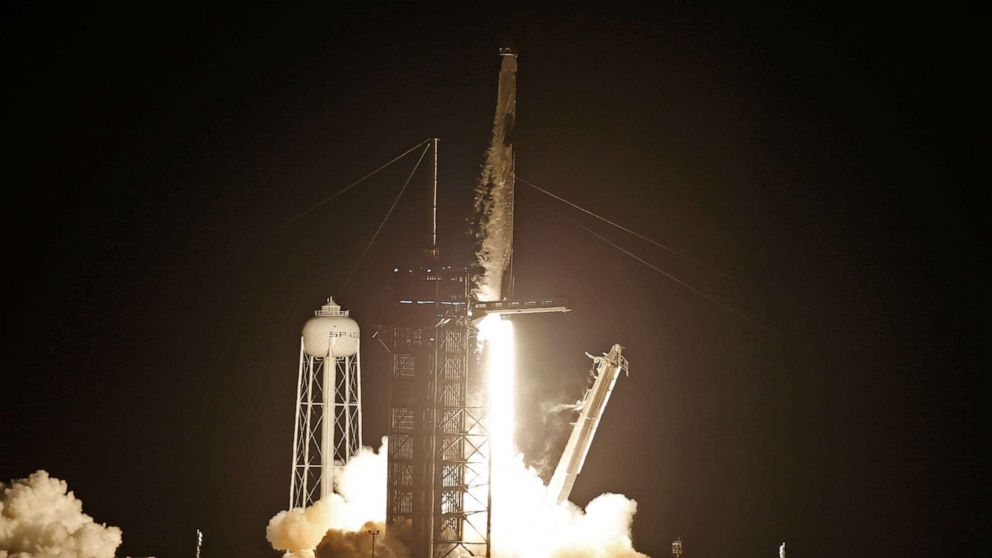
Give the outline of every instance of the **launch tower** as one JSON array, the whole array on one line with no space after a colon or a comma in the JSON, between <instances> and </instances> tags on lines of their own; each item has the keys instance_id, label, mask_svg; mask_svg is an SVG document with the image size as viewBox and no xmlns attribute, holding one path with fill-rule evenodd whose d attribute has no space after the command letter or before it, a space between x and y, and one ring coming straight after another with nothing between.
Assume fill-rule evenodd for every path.
<instances>
[{"instance_id":1,"label":"launch tower","mask_svg":"<svg viewBox=\"0 0 992 558\"><path fill-rule=\"evenodd\" d=\"M381 334L392 359L390 383L390 421L387 490L387 525L405 539L413 558L435 558L491 555L491 522L492 446L490 442L490 399L485 367L479 361L476 325L487 314L509 315L569 311L562 300L507 300L513 288L512 266L514 159L511 138L515 115L516 53L502 48L498 97L491 144L475 201L481 240L476 253L482 269L474 284L467 269L440 264L436 241L437 143L434 139L434 193L432 197L430 246L419 265L394 269L395 290Z\"/></svg>"},{"instance_id":2,"label":"launch tower","mask_svg":"<svg viewBox=\"0 0 992 558\"><path fill-rule=\"evenodd\" d=\"M467 269L440 265L436 242L437 140L434 144L434 192L432 206L430 248L425 252L426 262L414 268L395 269L395 292L387 332L392 360L387 496L387 525L407 530L411 554L416 558L441 558L449 556L490 556L491 502L491 462L489 432L489 396L482 368L477 365L476 338L472 323L474 298L501 301L501 289L512 276L513 151L510 138L515 116L516 53L508 49L500 49L501 64L493 136L482 181L486 195L475 200L485 234L480 248L488 289L474 294Z\"/></svg>"},{"instance_id":3,"label":"launch tower","mask_svg":"<svg viewBox=\"0 0 992 558\"><path fill-rule=\"evenodd\" d=\"M489 481L488 395L478 367L474 366L475 333L469 322L469 283L467 271L434 264L394 271L396 299L391 303L391 327L386 332L392 357L387 509L387 525L408 530L408 542L414 557L489 556Z\"/></svg>"}]
</instances>

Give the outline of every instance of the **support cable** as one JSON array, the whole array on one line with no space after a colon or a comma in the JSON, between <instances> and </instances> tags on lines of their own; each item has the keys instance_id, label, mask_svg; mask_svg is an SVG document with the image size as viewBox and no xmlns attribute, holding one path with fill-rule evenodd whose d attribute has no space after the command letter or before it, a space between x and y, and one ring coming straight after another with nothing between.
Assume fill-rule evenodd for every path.
<instances>
[{"instance_id":1,"label":"support cable","mask_svg":"<svg viewBox=\"0 0 992 558\"><path fill-rule=\"evenodd\" d=\"M342 285L338 290L338 296L345 291L381 231L393 212L413 177L431 146L430 139L420 144L421 145L426 144L417 161L385 216L361 254L355 265L351 270Z\"/></svg>"},{"instance_id":2,"label":"support cable","mask_svg":"<svg viewBox=\"0 0 992 558\"><path fill-rule=\"evenodd\" d=\"M737 316L764 330L769 329L742 312L732 307L720 300L696 288L668 272L667 272L615 243L578 222L573 220L575 224L593 236L621 252L634 259L685 288Z\"/></svg>"},{"instance_id":3,"label":"support cable","mask_svg":"<svg viewBox=\"0 0 992 558\"><path fill-rule=\"evenodd\" d=\"M221 258L207 268L213 268L236 255L260 243L275 233L285 228L355 187L399 161L418 148L430 143L430 139L420 142L382 165L327 197L278 225L270 229Z\"/></svg>"},{"instance_id":4,"label":"support cable","mask_svg":"<svg viewBox=\"0 0 992 558\"><path fill-rule=\"evenodd\" d=\"M678 256L686 260L712 272L732 280L735 280L733 276L712 266L690 256L680 251L670 247L597 214L532 183L517 177L516 181L524 184L546 195L608 224L644 241Z\"/></svg>"},{"instance_id":5,"label":"support cable","mask_svg":"<svg viewBox=\"0 0 992 558\"><path fill-rule=\"evenodd\" d=\"M319 208L390 166L425 144L429 144L430 140L425 140L410 148L384 164L317 203L279 225L271 229L260 237L255 242L282 229Z\"/></svg>"}]
</instances>

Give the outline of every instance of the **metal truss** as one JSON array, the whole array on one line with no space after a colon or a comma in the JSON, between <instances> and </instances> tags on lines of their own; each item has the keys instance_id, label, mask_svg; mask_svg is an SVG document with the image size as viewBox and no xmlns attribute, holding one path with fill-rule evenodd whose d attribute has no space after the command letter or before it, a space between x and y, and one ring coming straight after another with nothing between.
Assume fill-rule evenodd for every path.
<instances>
[{"instance_id":1,"label":"metal truss","mask_svg":"<svg viewBox=\"0 0 992 558\"><path fill-rule=\"evenodd\" d=\"M422 439L420 434L424 417L423 408L412 397L417 392L418 378L429 364L428 356L425 352L421 329L396 327L392 332L392 362L391 393L392 397L388 451L387 504L387 521L389 525L412 525L422 505ZM399 393L408 393L408 398L399 397Z\"/></svg>"},{"instance_id":2,"label":"metal truss","mask_svg":"<svg viewBox=\"0 0 992 558\"><path fill-rule=\"evenodd\" d=\"M393 328L392 404L389 445L387 517L389 525L409 525L413 556L429 558L489 556L490 524L490 487L491 475L489 453L488 402L470 394L471 381L482 381L470 367L474 343L466 316L453 313L438 323L429 342L421 329Z\"/></svg>"},{"instance_id":3,"label":"metal truss","mask_svg":"<svg viewBox=\"0 0 992 558\"><path fill-rule=\"evenodd\" d=\"M301 339L300 359L296 403L292 476L290 490L290 508L306 507L332 492L335 471L343 467L362 445L362 431L360 350L352 357L314 357L305 353Z\"/></svg>"},{"instance_id":4,"label":"metal truss","mask_svg":"<svg viewBox=\"0 0 992 558\"><path fill-rule=\"evenodd\" d=\"M432 423L433 449L432 541L431 548L433 558L444 558L450 556L489 556L490 522L490 483L491 477L489 453L488 406L468 406L469 378L470 331L464 319L442 320L436 332L433 419Z\"/></svg>"}]
</instances>

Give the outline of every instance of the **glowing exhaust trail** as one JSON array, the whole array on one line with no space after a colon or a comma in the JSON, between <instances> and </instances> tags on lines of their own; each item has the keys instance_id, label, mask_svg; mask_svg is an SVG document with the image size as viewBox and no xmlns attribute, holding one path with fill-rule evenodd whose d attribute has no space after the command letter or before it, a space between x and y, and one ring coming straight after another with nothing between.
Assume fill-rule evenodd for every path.
<instances>
[{"instance_id":1,"label":"glowing exhaust trail","mask_svg":"<svg viewBox=\"0 0 992 558\"><path fill-rule=\"evenodd\" d=\"M479 323L479 339L486 343L486 363L488 374L490 397L490 438L494 475L494 494L498 493L500 480L500 472L505 469L505 464L513 460L515 453L514 441L515 419L514 415L515 381L514 361L515 357L514 332L512 322L497 315L489 315Z\"/></svg>"}]
</instances>

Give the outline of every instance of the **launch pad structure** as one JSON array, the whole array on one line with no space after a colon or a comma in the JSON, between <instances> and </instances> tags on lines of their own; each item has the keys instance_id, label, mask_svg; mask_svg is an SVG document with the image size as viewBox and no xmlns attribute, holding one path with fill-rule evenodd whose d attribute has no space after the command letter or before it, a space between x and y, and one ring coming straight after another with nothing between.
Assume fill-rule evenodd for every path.
<instances>
[{"instance_id":1,"label":"launch pad structure","mask_svg":"<svg viewBox=\"0 0 992 558\"><path fill-rule=\"evenodd\" d=\"M469 320L470 295L467 271L433 266L395 272L396 299L391 313L394 321L388 333L392 360L390 383L390 420L387 489L387 526L408 531L408 543L414 556L441 557L451 555L489 556L490 531L490 449L488 427L488 396L478 367L473 365L475 334Z\"/></svg>"},{"instance_id":2,"label":"launch pad structure","mask_svg":"<svg viewBox=\"0 0 992 558\"><path fill-rule=\"evenodd\" d=\"M414 268L394 269L395 295L388 309L394 323L380 333L388 338L385 344L391 353L389 446L387 486L387 525L407 534L412 556L436 558L451 556L490 556L491 536L491 449L489 431L490 405L486 370L479 361L476 323L488 314L510 315L569 311L563 300L553 299L520 301L478 302L473 299L468 271L427 264Z\"/></svg>"},{"instance_id":3,"label":"launch pad structure","mask_svg":"<svg viewBox=\"0 0 992 558\"><path fill-rule=\"evenodd\" d=\"M433 187L430 210L431 229L427 248L415 265L393 268L394 287L375 335L390 354L386 527L408 547L412 558L491 557L493 456L490 438L490 402L488 370L480 361L477 326L484 317L495 314L503 319L526 314L570 311L561 299L513 300L513 199L515 164L511 139L515 115L516 53L502 48L497 108L483 185L489 192L480 205L490 228L480 250L490 258L483 272L488 288L480 288L467 268L442 264L437 246L437 197L438 139L429 140L433 153ZM362 447L360 336L358 324L330 298L305 325L301 342L289 507L307 507L333 491L334 474ZM556 504L566 500L579 473L618 375L628 367L618 344L608 354L594 358L594 384L575 408L581 412L548 489Z\"/></svg>"},{"instance_id":4,"label":"launch pad structure","mask_svg":"<svg viewBox=\"0 0 992 558\"><path fill-rule=\"evenodd\" d=\"M511 138L515 115L516 53L502 48L494 131L483 182L491 189L488 210L503 212L495 221L499 248L490 253L497 263L484 271L493 274L494 289L487 291L488 299L481 301L467 269L441 264L436 242L437 140L433 140L434 166L430 245L418 266L394 269L394 295L389 304L390 324L384 331L391 356L389 448L387 486L387 526L405 534L412 557L491 556L492 458L490 436L490 404L487 372L479 361L476 325L486 315L568 311L560 300L506 301L512 289L512 251L514 162Z\"/></svg>"},{"instance_id":5,"label":"launch pad structure","mask_svg":"<svg viewBox=\"0 0 992 558\"><path fill-rule=\"evenodd\" d=\"M484 368L478 362L476 333L473 322L474 295L469 270L440 264L436 231L438 141L432 141L434 166L430 245L420 266L394 270L394 296L391 305L388 347L392 357L387 495L387 526L405 534L412 556L419 558L443 558L449 556L490 556L491 544L492 467L489 425L490 401ZM515 112L516 53L502 48L493 139L488 157L491 161L498 149L502 156L498 168L484 179L504 185L501 209L510 212L502 229L505 239L501 262L496 266L499 274L511 277L512 225L513 154L510 138Z\"/></svg>"},{"instance_id":6,"label":"launch pad structure","mask_svg":"<svg viewBox=\"0 0 992 558\"><path fill-rule=\"evenodd\" d=\"M622 346L614 344L609 353L599 356L587 355L594 363L592 374L594 380L592 387L587 390L583 398L576 406L580 412L555 470L548 484L547 497L551 503L558 504L567 501L578 475L581 471L613 389L621 371L628 372L628 364L622 353Z\"/></svg>"}]
</instances>

